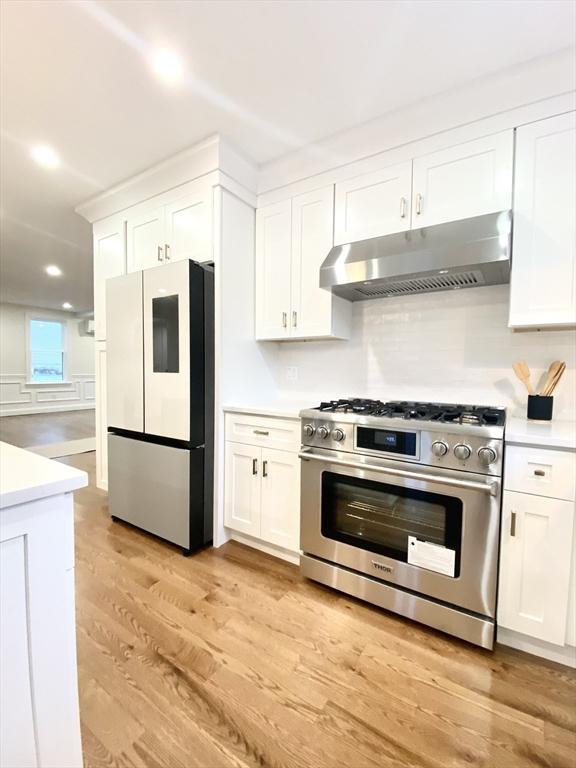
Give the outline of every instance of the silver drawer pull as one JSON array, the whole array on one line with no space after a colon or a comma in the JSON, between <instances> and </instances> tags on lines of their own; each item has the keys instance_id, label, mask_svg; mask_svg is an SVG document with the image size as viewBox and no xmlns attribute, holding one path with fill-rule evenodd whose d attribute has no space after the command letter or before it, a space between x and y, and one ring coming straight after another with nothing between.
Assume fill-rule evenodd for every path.
<instances>
[{"instance_id":1,"label":"silver drawer pull","mask_svg":"<svg viewBox=\"0 0 576 768\"><path fill-rule=\"evenodd\" d=\"M538 477L544 477L546 474L545 470L540 469L536 469L535 471L534 469L534 475Z\"/></svg>"},{"instance_id":2,"label":"silver drawer pull","mask_svg":"<svg viewBox=\"0 0 576 768\"><path fill-rule=\"evenodd\" d=\"M287 326L287 314L286 312L282 312L282 322L283 328L286 328Z\"/></svg>"},{"instance_id":3,"label":"silver drawer pull","mask_svg":"<svg viewBox=\"0 0 576 768\"><path fill-rule=\"evenodd\" d=\"M265 460L263 462L263 476L264 478L268 477L267 468L268 462L269 461Z\"/></svg>"},{"instance_id":4,"label":"silver drawer pull","mask_svg":"<svg viewBox=\"0 0 576 768\"><path fill-rule=\"evenodd\" d=\"M269 435L269 431L254 429L253 432L258 435L267 436Z\"/></svg>"},{"instance_id":5,"label":"silver drawer pull","mask_svg":"<svg viewBox=\"0 0 576 768\"><path fill-rule=\"evenodd\" d=\"M157 260L160 262L164 261L163 260L163 250L162 246L158 245L157 250Z\"/></svg>"},{"instance_id":6,"label":"silver drawer pull","mask_svg":"<svg viewBox=\"0 0 576 768\"><path fill-rule=\"evenodd\" d=\"M257 460L255 457L252 461L252 473L253 475L257 475L258 470L257 469Z\"/></svg>"}]
</instances>

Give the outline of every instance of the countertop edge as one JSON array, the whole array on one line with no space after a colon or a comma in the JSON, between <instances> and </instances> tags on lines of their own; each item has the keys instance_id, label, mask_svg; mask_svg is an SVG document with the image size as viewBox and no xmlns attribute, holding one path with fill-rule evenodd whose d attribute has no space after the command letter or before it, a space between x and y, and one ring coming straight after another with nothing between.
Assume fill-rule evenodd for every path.
<instances>
[{"instance_id":1,"label":"countertop edge","mask_svg":"<svg viewBox=\"0 0 576 768\"><path fill-rule=\"evenodd\" d=\"M222 409L224 413L233 413L265 416L277 418L286 418L296 420L300 418L299 413L305 406L293 408L289 406L284 407L280 406L251 406L223 405Z\"/></svg>"}]
</instances>

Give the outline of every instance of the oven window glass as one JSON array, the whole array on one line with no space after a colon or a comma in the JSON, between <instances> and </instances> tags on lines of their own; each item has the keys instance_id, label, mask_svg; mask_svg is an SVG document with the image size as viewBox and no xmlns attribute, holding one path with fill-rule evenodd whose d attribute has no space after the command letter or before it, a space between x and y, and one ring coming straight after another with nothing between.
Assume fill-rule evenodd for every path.
<instances>
[{"instance_id":1,"label":"oven window glass","mask_svg":"<svg viewBox=\"0 0 576 768\"><path fill-rule=\"evenodd\" d=\"M153 333L153 371L163 373L179 373L179 318L178 295L171 295L152 299Z\"/></svg>"},{"instance_id":2,"label":"oven window glass","mask_svg":"<svg viewBox=\"0 0 576 768\"><path fill-rule=\"evenodd\" d=\"M322 476L322 536L404 562L408 562L408 537L412 536L418 539L455 550L455 577L459 576L462 533L462 501L454 497L332 473L324 472Z\"/></svg>"}]
</instances>

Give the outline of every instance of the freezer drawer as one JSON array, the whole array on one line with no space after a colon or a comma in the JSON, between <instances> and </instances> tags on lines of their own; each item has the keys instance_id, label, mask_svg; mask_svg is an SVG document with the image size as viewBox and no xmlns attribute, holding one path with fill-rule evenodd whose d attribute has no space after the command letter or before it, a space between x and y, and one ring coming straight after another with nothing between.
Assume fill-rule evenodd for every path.
<instances>
[{"instance_id":1,"label":"freezer drawer","mask_svg":"<svg viewBox=\"0 0 576 768\"><path fill-rule=\"evenodd\" d=\"M191 477L193 477L194 495L203 498L203 475L204 453L203 449L192 450L162 445L109 433L108 439L109 487L109 510L111 515L187 549L191 548L190 523L191 519L190 496Z\"/></svg>"}]
</instances>

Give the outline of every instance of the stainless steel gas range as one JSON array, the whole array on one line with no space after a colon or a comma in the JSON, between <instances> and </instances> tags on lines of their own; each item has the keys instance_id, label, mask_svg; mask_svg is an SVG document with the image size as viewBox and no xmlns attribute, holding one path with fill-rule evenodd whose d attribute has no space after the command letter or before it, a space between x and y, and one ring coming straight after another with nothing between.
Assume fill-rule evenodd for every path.
<instances>
[{"instance_id":1,"label":"stainless steel gas range","mask_svg":"<svg viewBox=\"0 0 576 768\"><path fill-rule=\"evenodd\" d=\"M302 412L301 568L305 576L392 611L490 649L494 642L503 442L505 410L475 406L340 399Z\"/></svg>"}]
</instances>

